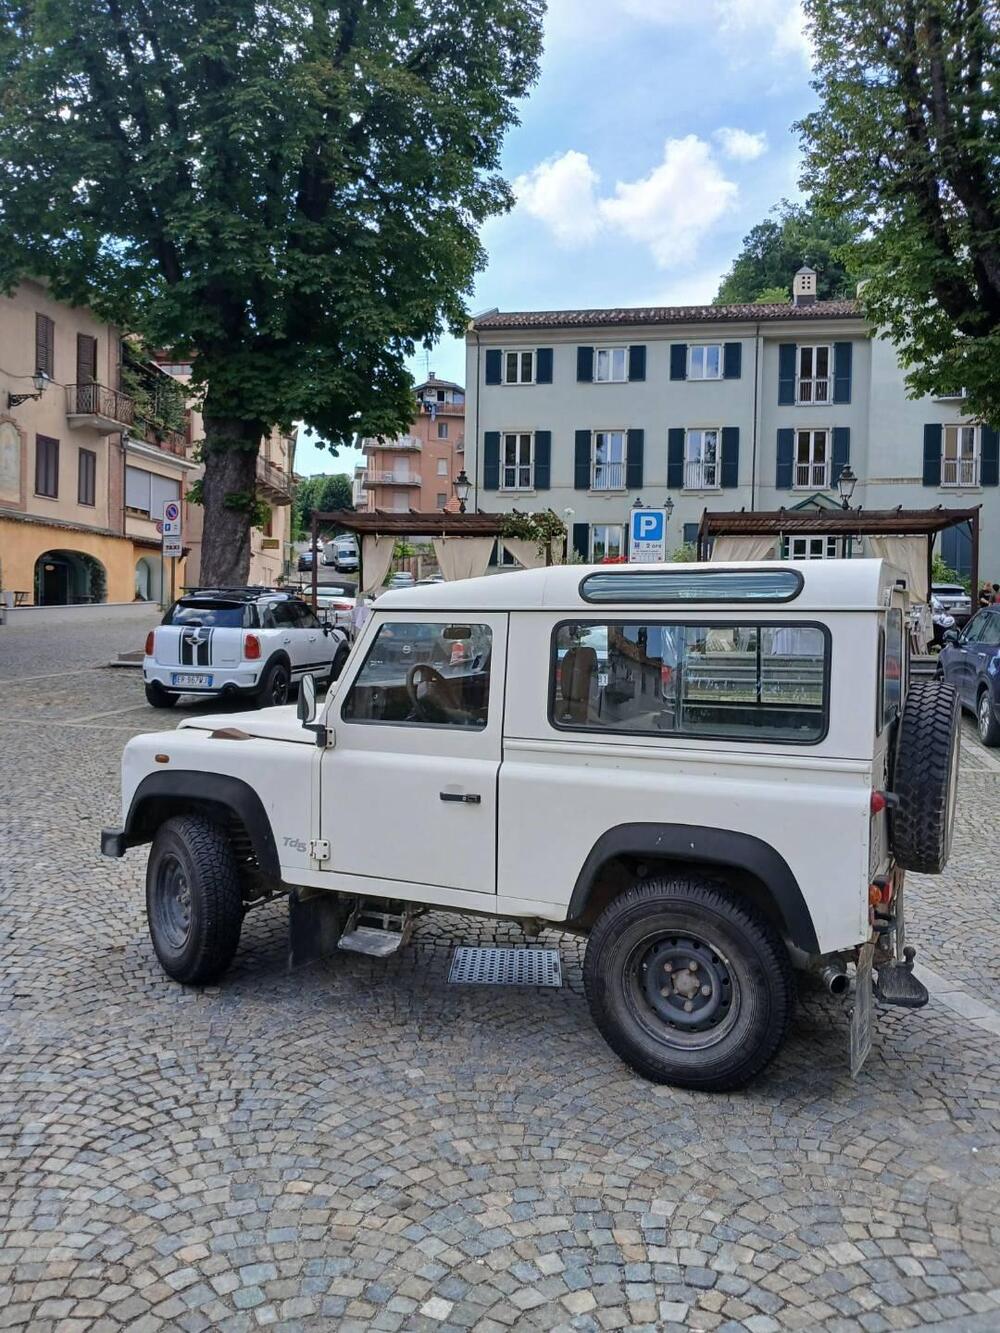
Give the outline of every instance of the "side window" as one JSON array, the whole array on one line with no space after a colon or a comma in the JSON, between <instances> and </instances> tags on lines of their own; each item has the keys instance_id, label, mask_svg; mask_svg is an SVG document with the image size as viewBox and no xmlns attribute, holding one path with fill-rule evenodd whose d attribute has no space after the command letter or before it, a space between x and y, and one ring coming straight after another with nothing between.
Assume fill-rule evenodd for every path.
<instances>
[{"instance_id":1,"label":"side window","mask_svg":"<svg viewBox=\"0 0 1000 1333\"><path fill-rule=\"evenodd\" d=\"M984 611L980 611L967 625L961 637L966 642L978 642L986 627L988 613Z\"/></svg>"},{"instance_id":2,"label":"side window","mask_svg":"<svg viewBox=\"0 0 1000 1333\"><path fill-rule=\"evenodd\" d=\"M903 683L904 659L903 615L900 609L890 609L886 614L884 659L882 677L882 726L887 725L899 715Z\"/></svg>"},{"instance_id":3,"label":"side window","mask_svg":"<svg viewBox=\"0 0 1000 1333\"><path fill-rule=\"evenodd\" d=\"M825 735L828 698L829 639L825 631L817 625L740 623L720 625L618 621L562 624L554 633L553 673L550 685L550 717L553 725L612 733L714 737L733 740L815 743Z\"/></svg>"},{"instance_id":4,"label":"side window","mask_svg":"<svg viewBox=\"0 0 1000 1333\"><path fill-rule=\"evenodd\" d=\"M295 601L286 603L287 608L293 619L293 623L297 628L306 629L318 628L320 623L316 616L308 605L302 602Z\"/></svg>"},{"instance_id":5,"label":"side window","mask_svg":"<svg viewBox=\"0 0 1000 1333\"><path fill-rule=\"evenodd\" d=\"M264 628L291 628L296 624L290 605L286 602L277 602L269 604L264 613Z\"/></svg>"},{"instance_id":6,"label":"side window","mask_svg":"<svg viewBox=\"0 0 1000 1333\"><path fill-rule=\"evenodd\" d=\"M480 729L487 725L492 643L490 627L477 624L391 623L382 624L344 703L341 716L348 721L426 726L431 725Z\"/></svg>"}]
</instances>

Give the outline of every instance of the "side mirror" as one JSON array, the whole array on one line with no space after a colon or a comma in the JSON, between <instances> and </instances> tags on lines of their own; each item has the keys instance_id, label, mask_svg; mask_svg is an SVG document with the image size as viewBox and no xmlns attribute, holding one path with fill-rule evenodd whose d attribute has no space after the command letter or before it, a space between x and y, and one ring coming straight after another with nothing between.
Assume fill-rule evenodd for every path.
<instances>
[{"instance_id":1,"label":"side mirror","mask_svg":"<svg viewBox=\"0 0 1000 1333\"><path fill-rule=\"evenodd\" d=\"M297 704L297 715L303 726L307 727L315 721L317 713L316 680L312 674L305 674L300 683Z\"/></svg>"},{"instance_id":2,"label":"side mirror","mask_svg":"<svg viewBox=\"0 0 1000 1333\"><path fill-rule=\"evenodd\" d=\"M957 630L953 629L949 629L944 632L943 638L943 642L948 643L955 643L959 642L959 634Z\"/></svg>"}]
</instances>

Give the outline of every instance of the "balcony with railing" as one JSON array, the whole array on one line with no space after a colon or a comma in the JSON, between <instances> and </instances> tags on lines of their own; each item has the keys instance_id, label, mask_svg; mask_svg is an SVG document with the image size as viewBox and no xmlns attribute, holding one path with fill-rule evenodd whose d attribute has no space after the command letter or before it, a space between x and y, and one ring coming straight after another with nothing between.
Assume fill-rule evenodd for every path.
<instances>
[{"instance_id":1,"label":"balcony with railing","mask_svg":"<svg viewBox=\"0 0 1000 1333\"><path fill-rule=\"evenodd\" d=\"M134 400L129 396L93 381L85 384L66 385L67 405L66 409L68 425L72 428L92 428L104 435L115 433L133 425L135 418Z\"/></svg>"},{"instance_id":2,"label":"balcony with railing","mask_svg":"<svg viewBox=\"0 0 1000 1333\"><path fill-rule=\"evenodd\" d=\"M946 487L975 487L979 485L979 460L977 456L966 455L958 457L945 457L942 462L941 486Z\"/></svg>"},{"instance_id":3,"label":"balcony with railing","mask_svg":"<svg viewBox=\"0 0 1000 1333\"><path fill-rule=\"evenodd\" d=\"M271 505L281 506L290 504L292 497L292 483L289 474L262 457L258 457L256 467L257 490L261 498Z\"/></svg>"},{"instance_id":4,"label":"balcony with railing","mask_svg":"<svg viewBox=\"0 0 1000 1333\"><path fill-rule=\"evenodd\" d=\"M366 479L366 485L376 485L418 487L422 484L419 474L399 473L392 471L377 471L369 470Z\"/></svg>"},{"instance_id":5,"label":"balcony with railing","mask_svg":"<svg viewBox=\"0 0 1000 1333\"><path fill-rule=\"evenodd\" d=\"M379 440L373 437L362 439L362 451L366 453L382 450L397 450L418 451L422 450L422 442L416 437L409 435L405 435L392 439Z\"/></svg>"}]
</instances>

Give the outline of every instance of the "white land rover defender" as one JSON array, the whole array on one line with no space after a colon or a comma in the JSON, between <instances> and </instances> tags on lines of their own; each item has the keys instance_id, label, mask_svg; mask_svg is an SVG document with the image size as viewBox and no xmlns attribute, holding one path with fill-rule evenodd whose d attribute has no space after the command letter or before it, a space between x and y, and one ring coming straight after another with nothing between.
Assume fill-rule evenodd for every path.
<instances>
[{"instance_id":1,"label":"white land rover defender","mask_svg":"<svg viewBox=\"0 0 1000 1333\"><path fill-rule=\"evenodd\" d=\"M191 985L216 979L235 954L246 909L278 893L288 893L293 962L339 947L386 954L408 938L414 917L427 907L518 919L534 932L541 922L586 935L585 985L594 1020L616 1053L650 1079L703 1089L739 1087L763 1068L784 1039L793 1003L793 967L815 969L835 994L852 994L851 1057L856 1071L870 1044L873 1000L916 1007L927 1001L903 934L903 871L941 872L948 858L957 787L959 703L952 688L933 680L909 684L902 579L880 560L729 565L558 567L429 586L381 596L318 716L312 679L305 680L298 707L185 719L176 731L133 738L123 756L123 827L102 834L106 855L151 842L146 879L148 919L156 953L169 976Z\"/></svg>"}]
</instances>

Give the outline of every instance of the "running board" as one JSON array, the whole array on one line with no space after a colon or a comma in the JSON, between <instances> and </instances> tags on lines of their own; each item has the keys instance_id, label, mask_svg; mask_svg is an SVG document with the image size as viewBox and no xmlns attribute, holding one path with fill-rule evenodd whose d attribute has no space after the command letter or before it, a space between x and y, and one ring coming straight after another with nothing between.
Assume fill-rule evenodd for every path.
<instances>
[{"instance_id":1,"label":"running board","mask_svg":"<svg viewBox=\"0 0 1000 1333\"><path fill-rule=\"evenodd\" d=\"M338 942L338 949L374 957L388 957L395 953L407 943L411 937L416 913L413 908L407 908L402 914L371 908L362 903L354 909Z\"/></svg>"}]
</instances>

